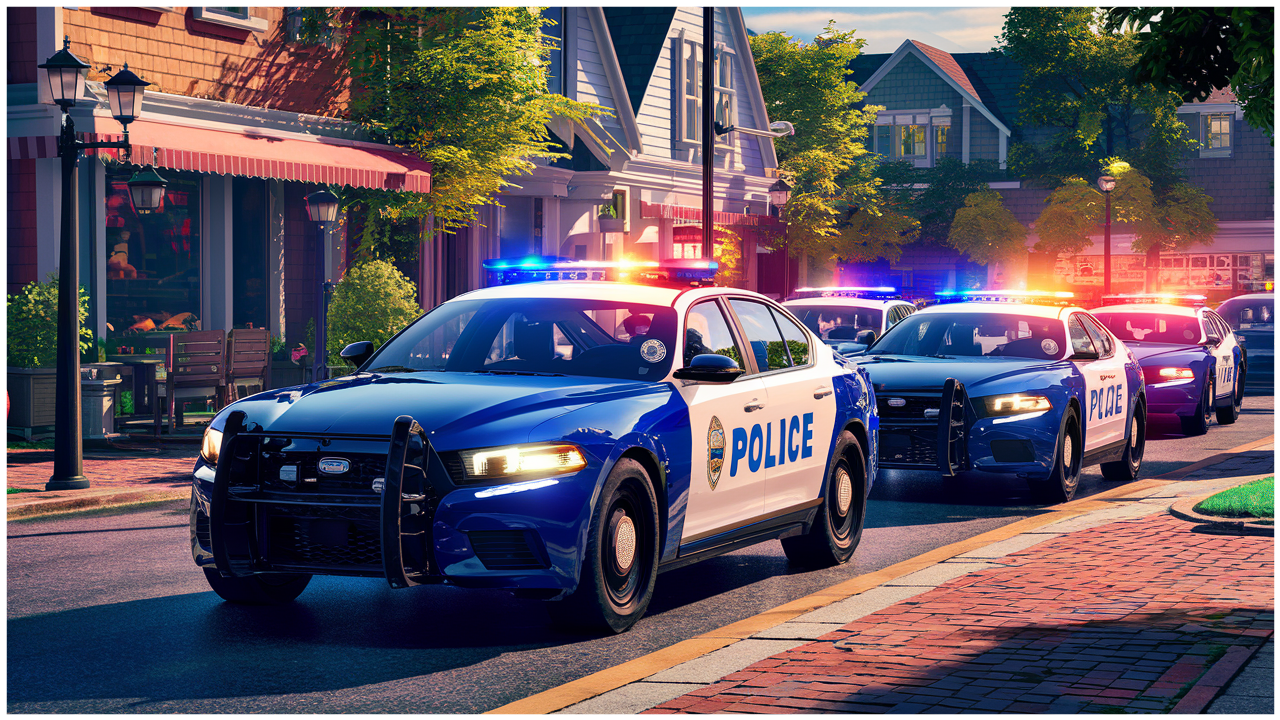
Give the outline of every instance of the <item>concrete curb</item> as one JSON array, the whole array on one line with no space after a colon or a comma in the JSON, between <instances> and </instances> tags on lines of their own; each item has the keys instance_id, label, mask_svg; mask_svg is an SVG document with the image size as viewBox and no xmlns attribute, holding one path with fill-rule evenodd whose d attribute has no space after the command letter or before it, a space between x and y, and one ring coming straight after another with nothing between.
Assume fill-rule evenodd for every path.
<instances>
[{"instance_id":1,"label":"concrete curb","mask_svg":"<svg viewBox=\"0 0 1280 720\"><path fill-rule=\"evenodd\" d=\"M95 509L149 502L155 502L189 498L190 488L176 488L127 490L113 490L78 492L74 495L35 500L28 502L17 501L11 496L7 503L7 520L27 519L90 509Z\"/></svg>"},{"instance_id":2,"label":"concrete curb","mask_svg":"<svg viewBox=\"0 0 1280 720\"><path fill-rule=\"evenodd\" d=\"M1169 513L1178 519L1203 525L1214 532L1228 532L1241 535L1274 536L1274 523L1267 523L1246 518L1228 518L1203 514L1195 511L1195 506L1217 492L1184 499L1173 503L1169 508ZM1252 478L1244 481L1251 482Z\"/></svg>"},{"instance_id":3,"label":"concrete curb","mask_svg":"<svg viewBox=\"0 0 1280 720\"><path fill-rule=\"evenodd\" d=\"M1196 682L1183 698L1175 706L1169 714L1201 714L1224 688L1228 686L1233 679L1260 648L1265 647L1264 643L1253 647L1234 646L1227 648L1225 655L1212 665Z\"/></svg>"}]
</instances>

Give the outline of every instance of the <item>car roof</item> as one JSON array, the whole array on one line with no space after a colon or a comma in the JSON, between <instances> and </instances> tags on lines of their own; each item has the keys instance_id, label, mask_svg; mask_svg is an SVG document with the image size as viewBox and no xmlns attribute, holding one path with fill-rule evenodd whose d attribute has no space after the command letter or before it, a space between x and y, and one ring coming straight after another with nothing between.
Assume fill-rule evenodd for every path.
<instances>
[{"instance_id":1,"label":"car roof","mask_svg":"<svg viewBox=\"0 0 1280 720\"><path fill-rule=\"evenodd\" d=\"M1223 304L1234 301L1274 301L1275 293L1252 293L1233 297L1226 300Z\"/></svg>"},{"instance_id":2,"label":"car roof","mask_svg":"<svg viewBox=\"0 0 1280 720\"><path fill-rule=\"evenodd\" d=\"M1071 306L1048 305L1024 303L967 301L960 303L946 303L930 306L920 310L915 314L936 314L953 311L1011 315L1022 315L1045 318L1061 319L1071 312L1087 312L1082 308Z\"/></svg>"},{"instance_id":3,"label":"car roof","mask_svg":"<svg viewBox=\"0 0 1280 720\"><path fill-rule=\"evenodd\" d=\"M1090 312L1126 313L1172 315L1188 317L1197 317L1198 311L1204 306L1195 306L1191 307L1168 304L1119 304L1095 308Z\"/></svg>"},{"instance_id":4,"label":"car roof","mask_svg":"<svg viewBox=\"0 0 1280 720\"><path fill-rule=\"evenodd\" d=\"M519 283L479 289L458 296L448 301L501 299L538 298L560 299L573 298L633 302L646 305L671 306L684 288L661 287L612 281L548 281L542 282Z\"/></svg>"},{"instance_id":5,"label":"car roof","mask_svg":"<svg viewBox=\"0 0 1280 720\"><path fill-rule=\"evenodd\" d=\"M786 307L837 306L845 306L876 309L884 309L896 305L912 305L912 303L899 299L879 299L833 296L827 297L817 297L788 300L782 303Z\"/></svg>"}]
</instances>

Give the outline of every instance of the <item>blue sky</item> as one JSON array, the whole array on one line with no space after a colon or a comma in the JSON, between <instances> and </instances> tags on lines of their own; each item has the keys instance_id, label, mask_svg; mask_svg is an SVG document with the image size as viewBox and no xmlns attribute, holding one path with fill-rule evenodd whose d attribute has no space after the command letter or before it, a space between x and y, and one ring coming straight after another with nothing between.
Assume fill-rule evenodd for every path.
<instances>
[{"instance_id":1,"label":"blue sky","mask_svg":"<svg viewBox=\"0 0 1280 720\"><path fill-rule=\"evenodd\" d=\"M839 30L857 30L857 37L868 40L864 53L892 53L905 39L914 39L949 52L982 52L993 48L1008 7L803 7L758 7L741 7L747 27L758 33L780 31L808 42L824 28L828 20L835 19Z\"/></svg>"}]
</instances>

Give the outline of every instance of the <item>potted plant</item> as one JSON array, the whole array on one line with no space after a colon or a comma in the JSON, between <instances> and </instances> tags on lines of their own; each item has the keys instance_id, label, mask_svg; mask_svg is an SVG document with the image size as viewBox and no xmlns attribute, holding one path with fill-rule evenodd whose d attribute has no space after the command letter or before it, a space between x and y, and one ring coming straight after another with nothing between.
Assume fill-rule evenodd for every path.
<instances>
[{"instance_id":1,"label":"potted plant","mask_svg":"<svg viewBox=\"0 0 1280 720\"><path fill-rule=\"evenodd\" d=\"M613 202L600 206L598 218L601 233L612 232L624 232L624 221L618 217L618 210Z\"/></svg>"},{"instance_id":2,"label":"potted plant","mask_svg":"<svg viewBox=\"0 0 1280 720\"><path fill-rule=\"evenodd\" d=\"M7 322L9 419L8 426L29 439L36 428L55 425L55 415L58 280L51 274L47 283L31 282L15 295L8 295ZM80 351L84 352L93 346L91 330L82 326L88 315L88 293L82 290L79 297L81 329Z\"/></svg>"}]
</instances>

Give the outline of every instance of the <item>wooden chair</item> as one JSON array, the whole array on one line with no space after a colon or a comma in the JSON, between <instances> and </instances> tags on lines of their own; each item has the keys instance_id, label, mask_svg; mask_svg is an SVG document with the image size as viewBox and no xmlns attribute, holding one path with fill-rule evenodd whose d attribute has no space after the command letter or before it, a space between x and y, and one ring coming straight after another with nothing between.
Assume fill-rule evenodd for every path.
<instances>
[{"instance_id":1,"label":"wooden chair","mask_svg":"<svg viewBox=\"0 0 1280 720\"><path fill-rule=\"evenodd\" d=\"M255 392L261 392L269 388L270 376L270 356L269 333L267 329L233 329L228 333L226 370L227 402L233 402L241 398L241 388L256 387Z\"/></svg>"},{"instance_id":2,"label":"wooden chair","mask_svg":"<svg viewBox=\"0 0 1280 720\"><path fill-rule=\"evenodd\" d=\"M176 415L176 426L181 428L183 409L186 402L213 398L215 412L225 405L226 391L226 337L222 331L194 331L173 334L170 338L166 363L165 399L168 415L167 427L172 433Z\"/></svg>"}]
</instances>

